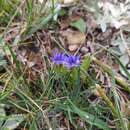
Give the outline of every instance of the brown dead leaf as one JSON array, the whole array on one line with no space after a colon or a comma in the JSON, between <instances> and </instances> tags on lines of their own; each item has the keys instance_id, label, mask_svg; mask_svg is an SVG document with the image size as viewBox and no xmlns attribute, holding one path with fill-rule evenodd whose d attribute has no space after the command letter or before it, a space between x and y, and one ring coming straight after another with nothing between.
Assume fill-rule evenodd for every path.
<instances>
[{"instance_id":1,"label":"brown dead leaf","mask_svg":"<svg viewBox=\"0 0 130 130\"><path fill-rule=\"evenodd\" d=\"M70 21L67 16L66 18L62 18L59 22L60 29L63 30L68 28L70 24Z\"/></svg>"},{"instance_id":2,"label":"brown dead leaf","mask_svg":"<svg viewBox=\"0 0 130 130\"><path fill-rule=\"evenodd\" d=\"M63 32L62 35L66 38L68 45L80 45L84 43L85 43L86 37L85 33L83 33L79 31L74 31L69 29L69 30Z\"/></svg>"},{"instance_id":3,"label":"brown dead leaf","mask_svg":"<svg viewBox=\"0 0 130 130\"><path fill-rule=\"evenodd\" d=\"M130 103L127 103L123 97L121 95L120 100L121 100L120 105L122 113L123 113L128 116L130 116Z\"/></svg>"},{"instance_id":4,"label":"brown dead leaf","mask_svg":"<svg viewBox=\"0 0 130 130\"><path fill-rule=\"evenodd\" d=\"M69 21L72 22L76 21L82 18L81 15L83 16L83 14L79 14L76 12L77 13L73 12L71 13L73 14L69 15Z\"/></svg>"},{"instance_id":5,"label":"brown dead leaf","mask_svg":"<svg viewBox=\"0 0 130 130\"><path fill-rule=\"evenodd\" d=\"M6 35L5 37L5 41L10 43L15 39L18 34L18 29L19 28L15 27L9 31Z\"/></svg>"}]
</instances>

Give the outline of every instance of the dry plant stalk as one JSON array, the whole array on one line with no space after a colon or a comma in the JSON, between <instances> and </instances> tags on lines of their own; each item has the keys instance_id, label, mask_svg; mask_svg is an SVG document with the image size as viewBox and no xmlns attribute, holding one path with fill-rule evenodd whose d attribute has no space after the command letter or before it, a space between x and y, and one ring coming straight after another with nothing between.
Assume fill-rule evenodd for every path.
<instances>
[{"instance_id":1,"label":"dry plant stalk","mask_svg":"<svg viewBox=\"0 0 130 130\"><path fill-rule=\"evenodd\" d=\"M125 80L122 78L116 75L115 74L115 79L117 84L123 88L125 90L130 93L130 84L127 83L126 80ZM111 67L103 63L96 58L94 56L92 59L94 62L95 63L99 66L100 66L102 70L109 74L111 77L111 71L112 73Z\"/></svg>"},{"instance_id":2,"label":"dry plant stalk","mask_svg":"<svg viewBox=\"0 0 130 130\"><path fill-rule=\"evenodd\" d=\"M111 101L107 96L105 92L98 83L97 85L96 83L96 87L98 92L102 99L104 99L104 100L111 109L114 116L116 117L117 115L116 109Z\"/></svg>"}]
</instances>

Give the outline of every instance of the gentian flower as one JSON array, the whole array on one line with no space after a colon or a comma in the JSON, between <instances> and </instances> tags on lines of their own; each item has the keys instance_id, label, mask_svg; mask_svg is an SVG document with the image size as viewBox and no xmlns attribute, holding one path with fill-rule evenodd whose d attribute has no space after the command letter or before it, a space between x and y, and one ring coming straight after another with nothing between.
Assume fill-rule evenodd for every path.
<instances>
[{"instance_id":1,"label":"gentian flower","mask_svg":"<svg viewBox=\"0 0 130 130\"><path fill-rule=\"evenodd\" d=\"M77 67L80 65L80 56L68 55L63 54L65 53L57 53L54 55L55 56L51 58L52 62L57 65L64 65L66 67L70 69L70 68Z\"/></svg>"},{"instance_id":2,"label":"gentian flower","mask_svg":"<svg viewBox=\"0 0 130 130\"><path fill-rule=\"evenodd\" d=\"M60 65L64 63L65 55L64 53L57 53L54 55L55 56L51 58L52 62L56 64L56 65Z\"/></svg>"},{"instance_id":3,"label":"gentian flower","mask_svg":"<svg viewBox=\"0 0 130 130\"><path fill-rule=\"evenodd\" d=\"M68 55L70 56L66 56L64 62L64 66L68 68L78 67L80 64L80 56Z\"/></svg>"}]
</instances>

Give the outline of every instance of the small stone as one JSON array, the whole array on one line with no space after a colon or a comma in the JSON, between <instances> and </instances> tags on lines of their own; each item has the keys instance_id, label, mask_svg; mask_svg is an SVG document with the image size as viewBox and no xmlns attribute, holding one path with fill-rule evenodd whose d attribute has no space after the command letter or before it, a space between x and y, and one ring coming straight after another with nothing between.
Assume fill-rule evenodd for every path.
<instances>
[{"instance_id":1,"label":"small stone","mask_svg":"<svg viewBox=\"0 0 130 130\"><path fill-rule=\"evenodd\" d=\"M68 49L70 50L68 51L76 51L78 47L78 45L69 45Z\"/></svg>"}]
</instances>

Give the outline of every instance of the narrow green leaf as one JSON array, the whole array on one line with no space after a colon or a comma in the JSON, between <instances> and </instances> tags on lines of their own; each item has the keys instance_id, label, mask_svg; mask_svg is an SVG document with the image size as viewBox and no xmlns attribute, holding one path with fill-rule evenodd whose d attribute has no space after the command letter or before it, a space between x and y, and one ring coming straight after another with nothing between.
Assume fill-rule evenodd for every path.
<instances>
[{"instance_id":1,"label":"narrow green leaf","mask_svg":"<svg viewBox=\"0 0 130 130\"><path fill-rule=\"evenodd\" d=\"M107 123L91 114L87 112L80 110L76 105L72 103L73 102L68 99L66 103L64 103L64 105L59 104L58 106L59 108L64 110L65 111L69 111L78 115L88 123L92 125L96 126L100 129L105 130L112 130L108 127Z\"/></svg>"},{"instance_id":2,"label":"narrow green leaf","mask_svg":"<svg viewBox=\"0 0 130 130\"><path fill-rule=\"evenodd\" d=\"M35 118L30 126L29 130L38 130L37 125L35 120Z\"/></svg>"}]
</instances>

